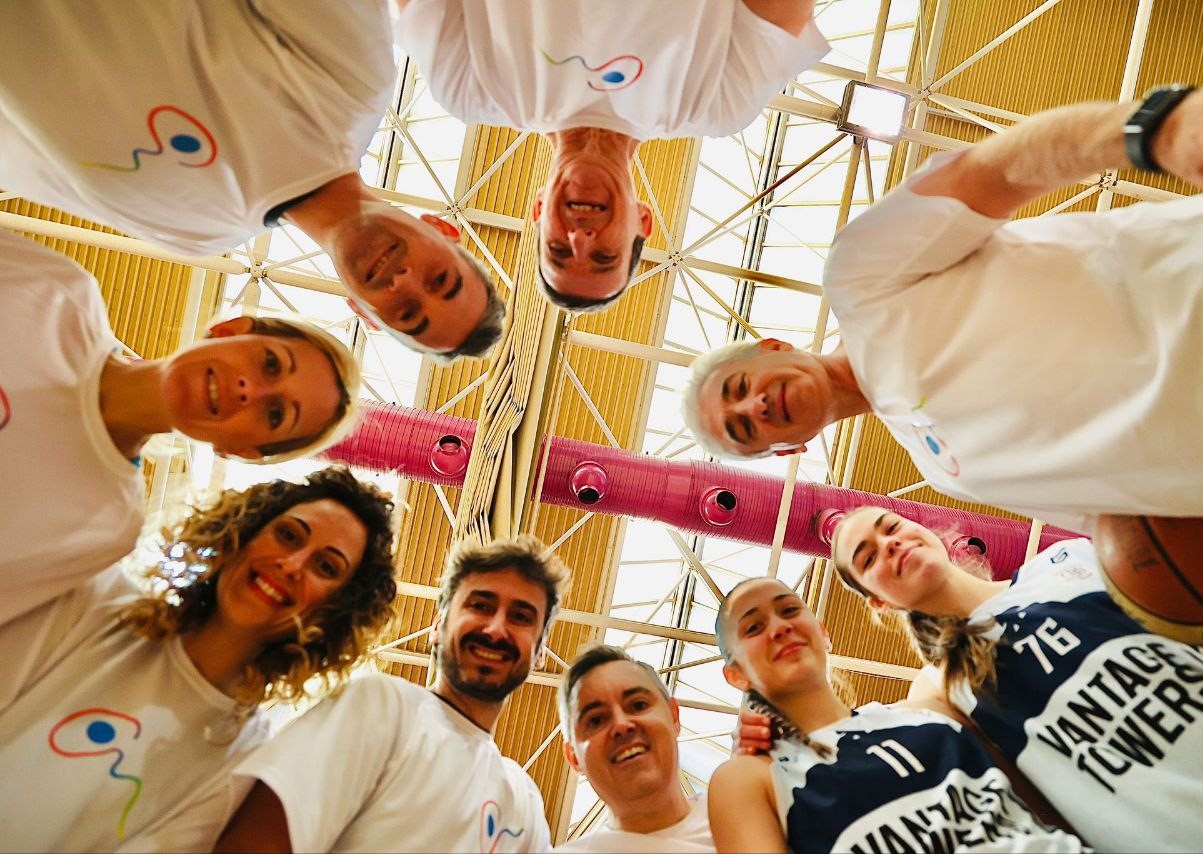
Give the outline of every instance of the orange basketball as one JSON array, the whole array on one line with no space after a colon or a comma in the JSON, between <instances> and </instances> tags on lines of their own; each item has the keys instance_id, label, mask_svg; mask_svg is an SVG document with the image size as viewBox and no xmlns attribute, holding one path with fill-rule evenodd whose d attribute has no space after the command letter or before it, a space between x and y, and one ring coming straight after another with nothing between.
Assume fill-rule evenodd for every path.
<instances>
[{"instance_id":1,"label":"orange basketball","mask_svg":"<svg viewBox=\"0 0 1203 854\"><path fill-rule=\"evenodd\" d=\"M1203 644L1203 519L1131 516L1101 516L1094 541L1110 595L1127 613L1151 631L1192 644Z\"/></svg>"}]
</instances>

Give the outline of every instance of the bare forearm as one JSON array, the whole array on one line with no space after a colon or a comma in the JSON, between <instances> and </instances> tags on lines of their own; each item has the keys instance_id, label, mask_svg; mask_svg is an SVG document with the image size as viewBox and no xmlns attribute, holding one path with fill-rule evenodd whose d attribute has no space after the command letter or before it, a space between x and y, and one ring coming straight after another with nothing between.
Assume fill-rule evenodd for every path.
<instances>
[{"instance_id":1,"label":"bare forearm","mask_svg":"<svg viewBox=\"0 0 1203 854\"><path fill-rule=\"evenodd\" d=\"M1036 114L974 147L966 157L998 172L1010 184L1035 197L1104 170L1124 166L1127 162L1124 146L1123 127L1126 119L1136 107L1133 103L1092 102L1071 105Z\"/></svg>"},{"instance_id":2,"label":"bare forearm","mask_svg":"<svg viewBox=\"0 0 1203 854\"><path fill-rule=\"evenodd\" d=\"M966 150L962 155L920 177L911 187L916 194L958 198L978 213L1001 218L1046 193L1105 170L1128 166L1123 127L1138 105L1134 103L1093 102L1065 106L1037 114ZM1197 90L1176 106L1150 140L1150 153L1163 170L1198 185L1203 183L1203 90Z\"/></svg>"},{"instance_id":3,"label":"bare forearm","mask_svg":"<svg viewBox=\"0 0 1203 854\"><path fill-rule=\"evenodd\" d=\"M744 0L745 5L757 16L777 26L794 36L798 36L813 17L814 0Z\"/></svg>"},{"instance_id":4,"label":"bare forearm","mask_svg":"<svg viewBox=\"0 0 1203 854\"><path fill-rule=\"evenodd\" d=\"M1106 103L1085 103L1060 108L1037 114L970 148L950 162L921 176L911 187L919 195L948 196L959 199L976 212L995 218L1009 217L1017 209L1050 191L1074 182L1095 172L1123 164L1125 159L1122 126L1132 106Z\"/></svg>"}]
</instances>

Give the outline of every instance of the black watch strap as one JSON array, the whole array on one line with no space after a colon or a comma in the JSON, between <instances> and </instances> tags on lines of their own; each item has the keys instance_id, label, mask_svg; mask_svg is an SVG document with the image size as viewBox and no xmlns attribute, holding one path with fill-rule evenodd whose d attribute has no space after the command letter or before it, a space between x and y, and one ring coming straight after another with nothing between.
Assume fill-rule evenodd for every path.
<instances>
[{"instance_id":1,"label":"black watch strap","mask_svg":"<svg viewBox=\"0 0 1203 854\"><path fill-rule=\"evenodd\" d=\"M1179 83L1151 90L1137 109L1126 121L1124 127L1125 148L1128 159L1135 166L1143 170L1160 173L1164 171L1151 154L1151 140L1173 109L1196 88Z\"/></svg>"}]
</instances>

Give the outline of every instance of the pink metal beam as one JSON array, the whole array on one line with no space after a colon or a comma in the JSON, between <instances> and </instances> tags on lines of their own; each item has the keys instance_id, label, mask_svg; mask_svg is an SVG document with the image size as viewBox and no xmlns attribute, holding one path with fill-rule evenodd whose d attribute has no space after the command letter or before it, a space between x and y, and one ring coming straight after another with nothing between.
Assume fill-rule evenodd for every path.
<instances>
[{"instance_id":1,"label":"pink metal beam","mask_svg":"<svg viewBox=\"0 0 1203 854\"><path fill-rule=\"evenodd\" d=\"M607 514L658 520L686 532L766 546L772 545L783 483L782 479L726 465L666 459L560 437L552 437L541 501ZM827 485L796 483L784 548L813 556L828 556L830 531L842 513L867 504L883 506L938 531L949 532L947 539L953 550L984 551L996 578L1008 577L1024 562L1029 526L1025 523ZM448 486L462 486L476 425L474 421L411 408L364 401L362 422L349 438L325 452L325 458L379 471L396 471L406 478ZM1040 549L1078 534L1047 525L1040 535Z\"/></svg>"}]
</instances>

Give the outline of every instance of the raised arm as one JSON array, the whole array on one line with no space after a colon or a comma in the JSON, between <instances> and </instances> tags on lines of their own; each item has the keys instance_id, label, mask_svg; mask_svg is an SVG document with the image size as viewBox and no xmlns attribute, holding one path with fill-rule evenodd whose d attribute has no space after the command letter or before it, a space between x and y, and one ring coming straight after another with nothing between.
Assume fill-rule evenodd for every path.
<instances>
[{"instance_id":1,"label":"raised arm","mask_svg":"<svg viewBox=\"0 0 1203 854\"><path fill-rule=\"evenodd\" d=\"M748 9L761 18L779 27L792 35L797 36L813 18L814 0L743 0ZM398 2L408 2L408 0L398 0Z\"/></svg>"},{"instance_id":2,"label":"raised arm","mask_svg":"<svg viewBox=\"0 0 1203 854\"><path fill-rule=\"evenodd\" d=\"M1092 102L1056 108L1032 116L970 148L961 155L921 176L910 187L918 195L955 197L977 212L993 218L1006 218L1022 206L1051 191L1073 183L1098 171L1129 166L1124 144L1124 124L1140 104ZM1150 153L1163 170L1199 185L1203 184L1203 90L1195 90L1172 111L1152 138Z\"/></svg>"},{"instance_id":3,"label":"raised arm","mask_svg":"<svg viewBox=\"0 0 1203 854\"><path fill-rule=\"evenodd\" d=\"M285 852L291 854L292 850L286 814L281 802L271 788L261 781L256 781L251 791L225 828L214 849L215 852Z\"/></svg>"},{"instance_id":4,"label":"raised arm","mask_svg":"<svg viewBox=\"0 0 1203 854\"><path fill-rule=\"evenodd\" d=\"M719 767L713 774L708 792L708 809L712 835L718 852L746 852L750 851L783 854L787 851L786 840L777 816L770 774L770 761L767 757L736 756Z\"/></svg>"}]
</instances>

